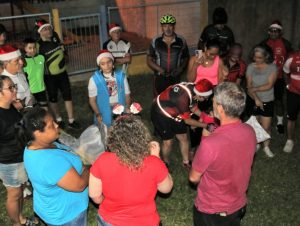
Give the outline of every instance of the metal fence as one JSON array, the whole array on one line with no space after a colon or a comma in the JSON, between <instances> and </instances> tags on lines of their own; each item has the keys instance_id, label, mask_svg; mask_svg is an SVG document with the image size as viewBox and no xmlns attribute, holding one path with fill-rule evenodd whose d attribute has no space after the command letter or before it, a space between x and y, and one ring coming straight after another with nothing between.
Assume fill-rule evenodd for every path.
<instances>
[{"instance_id":1,"label":"metal fence","mask_svg":"<svg viewBox=\"0 0 300 226\"><path fill-rule=\"evenodd\" d=\"M28 37L32 37L36 38L37 35L35 30L34 29L35 25L35 21L38 19L44 19L51 22L51 14L49 13L43 13L41 14L35 14L25 15L6 17L0 17L0 23L4 25L7 31L7 40L6 42L16 46L19 48L22 48L22 40Z\"/></svg>"},{"instance_id":2,"label":"metal fence","mask_svg":"<svg viewBox=\"0 0 300 226\"><path fill-rule=\"evenodd\" d=\"M101 48L102 41L100 40L101 34L100 24L101 24L100 18L100 14L90 14L88 15L84 15L68 17L64 17L60 18L61 25L62 29L63 40L64 44L69 56L68 71L69 75L76 74L90 71L96 69L96 60L97 54Z\"/></svg>"},{"instance_id":3,"label":"metal fence","mask_svg":"<svg viewBox=\"0 0 300 226\"><path fill-rule=\"evenodd\" d=\"M172 14L176 19L176 33L180 34L186 39L187 43L190 48L195 48L200 36L200 5L199 1L181 1L183 2L167 3L161 3L121 7L108 7L108 22L120 23L124 30L124 38L131 42L132 42L132 53L143 53L148 49L150 40L161 33L161 27L159 21L160 17L166 14Z\"/></svg>"}]
</instances>

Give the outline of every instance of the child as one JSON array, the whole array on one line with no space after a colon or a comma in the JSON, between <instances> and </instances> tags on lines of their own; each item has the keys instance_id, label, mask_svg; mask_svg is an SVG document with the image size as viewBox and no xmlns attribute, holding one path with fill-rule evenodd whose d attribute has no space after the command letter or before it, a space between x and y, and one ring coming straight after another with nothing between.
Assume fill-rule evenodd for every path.
<instances>
[{"instance_id":1,"label":"child","mask_svg":"<svg viewBox=\"0 0 300 226\"><path fill-rule=\"evenodd\" d=\"M23 41L25 53L26 67L23 69L27 76L29 83L30 90L37 102L40 106L41 107L47 110L47 98L45 89L44 76L44 66L45 60L43 56L39 54L37 54L35 40L31 38L27 38Z\"/></svg>"},{"instance_id":2,"label":"child","mask_svg":"<svg viewBox=\"0 0 300 226\"><path fill-rule=\"evenodd\" d=\"M109 33L110 39L106 41L103 45L103 49L106 49L111 52L115 60L115 64L117 69L121 69L126 75L127 77L127 69L128 65L131 61L131 56L130 51L131 43L121 38L122 28L117 24L113 23L109 25Z\"/></svg>"},{"instance_id":3,"label":"child","mask_svg":"<svg viewBox=\"0 0 300 226\"><path fill-rule=\"evenodd\" d=\"M97 124L102 122L108 127L110 127L112 123L112 107L118 104L125 106L127 112L131 102L130 95L130 91L127 79L123 71L121 70L115 70L113 65L114 59L113 55L107 50L102 50L99 54L96 61L100 69L96 71L92 76L89 81L88 87L89 97L89 102L91 107L94 112L94 123Z\"/></svg>"}]
</instances>

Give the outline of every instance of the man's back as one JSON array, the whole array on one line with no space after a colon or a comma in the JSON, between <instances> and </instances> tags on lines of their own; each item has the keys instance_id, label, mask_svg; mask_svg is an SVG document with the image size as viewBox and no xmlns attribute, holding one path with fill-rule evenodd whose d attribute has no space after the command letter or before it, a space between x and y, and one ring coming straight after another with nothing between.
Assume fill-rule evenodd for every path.
<instances>
[{"instance_id":1,"label":"man's back","mask_svg":"<svg viewBox=\"0 0 300 226\"><path fill-rule=\"evenodd\" d=\"M246 205L246 193L251 173L251 168L256 145L256 139L254 130L249 126L238 121L237 122L221 126L214 131L211 135L203 139L200 146L197 151L193 164L193 168L197 171L203 174L200 182L198 186L198 195L195 201L195 206L200 210L206 213L214 213L226 211L229 214L234 212L242 207Z\"/></svg>"}]
</instances>

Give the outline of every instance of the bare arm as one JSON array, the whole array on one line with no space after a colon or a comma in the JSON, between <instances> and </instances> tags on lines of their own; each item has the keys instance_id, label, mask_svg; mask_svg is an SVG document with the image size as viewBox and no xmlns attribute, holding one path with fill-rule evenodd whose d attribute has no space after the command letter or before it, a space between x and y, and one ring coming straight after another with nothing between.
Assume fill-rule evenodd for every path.
<instances>
[{"instance_id":1,"label":"bare arm","mask_svg":"<svg viewBox=\"0 0 300 226\"><path fill-rule=\"evenodd\" d=\"M200 64L196 62L196 56L192 56L189 61L188 65L187 74L187 81L190 82L195 82L197 73L197 69L199 65Z\"/></svg>"},{"instance_id":2,"label":"bare arm","mask_svg":"<svg viewBox=\"0 0 300 226\"><path fill-rule=\"evenodd\" d=\"M270 75L267 81L268 82L260 86L256 87L250 87L252 90L252 92L258 92L270 90L274 85L276 81L277 77L277 73L275 72L271 74L271 77Z\"/></svg>"},{"instance_id":3,"label":"bare arm","mask_svg":"<svg viewBox=\"0 0 300 226\"><path fill-rule=\"evenodd\" d=\"M95 177L90 173L89 184L89 195L92 200L97 204L99 204L103 201L104 197L102 193L102 181L99 179Z\"/></svg>"},{"instance_id":4,"label":"bare arm","mask_svg":"<svg viewBox=\"0 0 300 226\"><path fill-rule=\"evenodd\" d=\"M221 58L220 57L218 72L218 83L222 83L223 81L227 80L228 75L229 71L228 69Z\"/></svg>"},{"instance_id":5,"label":"bare arm","mask_svg":"<svg viewBox=\"0 0 300 226\"><path fill-rule=\"evenodd\" d=\"M126 53L124 57L119 57L115 58L115 64L118 65L122 64L131 63L131 60L132 58L130 53Z\"/></svg>"},{"instance_id":6,"label":"bare arm","mask_svg":"<svg viewBox=\"0 0 300 226\"><path fill-rule=\"evenodd\" d=\"M100 112L97 106L96 100L96 96L94 97L89 97L89 103L92 109L96 116L99 123L102 121L102 117Z\"/></svg>"},{"instance_id":7,"label":"bare arm","mask_svg":"<svg viewBox=\"0 0 300 226\"><path fill-rule=\"evenodd\" d=\"M196 171L192 168L191 169L189 173L189 179L191 182L196 184L199 183L201 178L202 174Z\"/></svg>"},{"instance_id":8,"label":"bare arm","mask_svg":"<svg viewBox=\"0 0 300 226\"><path fill-rule=\"evenodd\" d=\"M184 121L186 124L191 126L196 127L206 128L207 126L207 124L196 120L191 118L187 118L189 119L184 119Z\"/></svg>"},{"instance_id":9,"label":"bare arm","mask_svg":"<svg viewBox=\"0 0 300 226\"><path fill-rule=\"evenodd\" d=\"M72 167L61 179L57 184L60 187L66 190L73 192L80 192L84 190L87 187L89 178L89 170L84 167L83 166L83 171L81 175L77 173L77 171Z\"/></svg>"}]
</instances>

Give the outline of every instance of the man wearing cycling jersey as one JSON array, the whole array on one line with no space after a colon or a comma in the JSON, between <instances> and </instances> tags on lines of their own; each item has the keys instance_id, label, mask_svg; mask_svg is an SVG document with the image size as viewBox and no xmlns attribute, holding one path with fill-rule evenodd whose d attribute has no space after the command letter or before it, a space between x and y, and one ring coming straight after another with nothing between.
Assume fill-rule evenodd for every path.
<instances>
[{"instance_id":1,"label":"man wearing cycling jersey","mask_svg":"<svg viewBox=\"0 0 300 226\"><path fill-rule=\"evenodd\" d=\"M161 25L163 34L152 39L149 50L147 56L147 63L150 68L154 71L153 92L155 97L167 88L168 86L176 84L180 82L180 77L186 67L188 63L189 57L189 53L186 41L183 37L176 34L175 29L176 20L174 16L170 15L164 15L160 20Z\"/></svg>"}]
</instances>

